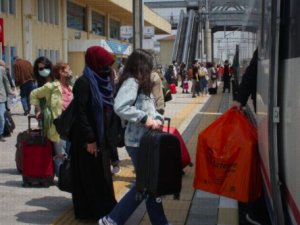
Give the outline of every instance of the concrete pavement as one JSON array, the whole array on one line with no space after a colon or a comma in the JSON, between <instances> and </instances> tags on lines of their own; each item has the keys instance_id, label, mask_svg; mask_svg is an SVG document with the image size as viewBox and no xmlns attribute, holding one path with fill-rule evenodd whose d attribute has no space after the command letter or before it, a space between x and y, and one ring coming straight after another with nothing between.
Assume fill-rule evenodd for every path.
<instances>
[{"instance_id":1,"label":"concrete pavement","mask_svg":"<svg viewBox=\"0 0 300 225\"><path fill-rule=\"evenodd\" d=\"M13 118L16 124L16 128L12 136L6 139L8 141L0 143L0 223L1 225L36 224L88 224L74 220L71 195L60 191L55 185L48 188L26 188L22 187L22 177L17 171L15 165L15 149L16 137L19 132L27 129L27 118L23 114L21 104L19 103L12 110ZM236 210L235 201L200 191L195 191L192 187L192 183L194 171L194 167L187 167L185 170L185 175L183 179L183 187L180 200L174 200L170 197L163 198L164 206L169 221L174 225L181 225L186 224L190 225L211 224L239 224L235 221L236 216L229 216L231 220L219 218L223 209L232 208L234 214ZM191 154L192 159L194 159L198 133L208 125L228 107L230 99L229 94L219 94L211 97L207 96L195 98L191 98L191 94L181 94L181 89L178 87L178 94L173 95L173 100L167 103L166 110L166 116L171 117L173 126L177 127L182 134ZM125 149L119 149L119 153L122 160L121 168L122 170L120 174L114 177L114 185L117 198L120 199L128 189L134 180L133 168L127 155ZM132 217L127 221L127 225L150 224L143 204Z\"/></svg>"}]
</instances>

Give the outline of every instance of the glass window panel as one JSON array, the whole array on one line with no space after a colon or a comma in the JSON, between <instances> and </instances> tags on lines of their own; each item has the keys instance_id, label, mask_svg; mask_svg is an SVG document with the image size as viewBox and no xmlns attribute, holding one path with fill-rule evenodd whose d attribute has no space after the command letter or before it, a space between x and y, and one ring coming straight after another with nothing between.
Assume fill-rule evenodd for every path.
<instances>
[{"instance_id":1,"label":"glass window panel","mask_svg":"<svg viewBox=\"0 0 300 225\"><path fill-rule=\"evenodd\" d=\"M50 60L54 63L56 63L55 55L55 51L54 50L50 50Z\"/></svg>"},{"instance_id":2,"label":"glass window panel","mask_svg":"<svg viewBox=\"0 0 300 225\"><path fill-rule=\"evenodd\" d=\"M55 56L56 62L60 60L60 55L59 50L56 50L55 52Z\"/></svg>"},{"instance_id":3,"label":"glass window panel","mask_svg":"<svg viewBox=\"0 0 300 225\"><path fill-rule=\"evenodd\" d=\"M7 12L7 0L2 0L1 3L1 11L3 12Z\"/></svg>"},{"instance_id":4,"label":"glass window panel","mask_svg":"<svg viewBox=\"0 0 300 225\"><path fill-rule=\"evenodd\" d=\"M50 21L48 21L52 24L55 24L55 2L54 0L50 0L49 3L49 17Z\"/></svg>"},{"instance_id":5,"label":"glass window panel","mask_svg":"<svg viewBox=\"0 0 300 225\"><path fill-rule=\"evenodd\" d=\"M59 23L59 7L58 0L54 0L55 4L54 8L55 7L54 9L55 13L55 24L58 25Z\"/></svg>"},{"instance_id":6,"label":"glass window panel","mask_svg":"<svg viewBox=\"0 0 300 225\"><path fill-rule=\"evenodd\" d=\"M49 22L49 1L48 0L44 0L44 22Z\"/></svg>"},{"instance_id":7,"label":"glass window panel","mask_svg":"<svg viewBox=\"0 0 300 225\"><path fill-rule=\"evenodd\" d=\"M110 38L116 39L120 39L120 23L117 21L110 19Z\"/></svg>"},{"instance_id":8,"label":"glass window panel","mask_svg":"<svg viewBox=\"0 0 300 225\"><path fill-rule=\"evenodd\" d=\"M11 14L15 14L15 10L16 4L15 0L9 0L9 13Z\"/></svg>"},{"instance_id":9,"label":"glass window panel","mask_svg":"<svg viewBox=\"0 0 300 225\"><path fill-rule=\"evenodd\" d=\"M37 9L38 21L43 21L43 2L44 4L43 0L37 0Z\"/></svg>"},{"instance_id":10,"label":"glass window panel","mask_svg":"<svg viewBox=\"0 0 300 225\"><path fill-rule=\"evenodd\" d=\"M38 57L43 56L44 56L44 49L38 49Z\"/></svg>"},{"instance_id":11,"label":"glass window panel","mask_svg":"<svg viewBox=\"0 0 300 225\"><path fill-rule=\"evenodd\" d=\"M105 16L102 15L98 13L94 12L92 12L92 30L95 34L105 36Z\"/></svg>"},{"instance_id":12,"label":"glass window panel","mask_svg":"<svg viewBox=\"0 0 300 225\"><path fill-rule=\"evenodd\" d=\"M86 30L86 10L85 8L75 4L68 1L67 4L67 25L70 29L71 28L84 31Z\"/></svg>"}]
</instances>

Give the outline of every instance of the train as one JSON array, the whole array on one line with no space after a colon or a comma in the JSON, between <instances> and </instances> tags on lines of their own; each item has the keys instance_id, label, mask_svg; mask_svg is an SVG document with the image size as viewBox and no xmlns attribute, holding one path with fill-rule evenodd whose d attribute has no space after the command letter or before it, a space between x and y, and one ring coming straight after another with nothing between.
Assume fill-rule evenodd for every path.
<instances>
[{"instance_id":1,"label":"train","mask_svg":"<svg viewBox=\"0 0 300 225\"><path fill-rule=\"evenodd\" d=\"M256 104L256 110L251 107L247 107L254 116L258 134L258 147L260 155L260 164L263 180L264 197L266 201L270 219L272 224L277 225L293 225L300 224L300 131L300 93L298 88L300 84L300 0L261 0L254 3L252 11L257 13L257 17L258 27L257 32L258 64L257 81ZM243 49L238 49L240 56Z\"/></svg>"}]
</instances>

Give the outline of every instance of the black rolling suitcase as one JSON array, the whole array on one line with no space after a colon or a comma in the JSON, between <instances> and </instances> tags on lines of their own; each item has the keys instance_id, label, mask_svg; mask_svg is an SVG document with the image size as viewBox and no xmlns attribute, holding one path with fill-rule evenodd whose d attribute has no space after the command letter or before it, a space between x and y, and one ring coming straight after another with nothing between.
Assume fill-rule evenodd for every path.
<instances>
[{"instance_id":1,"label":"black rolling suitcase","mask_svg":"<svg viewBox=\"0 0 300 225\"><path fill-rule=\"evenodd\" d=\"M137 196L147 194L157 197L165 195L173 195L178 200L181 189L182 174L180 142L176 136L172 134L160 131L154 131L152 130L145 133L141 139L136 171L136 182Z\"/></svg>"}]
</instances>

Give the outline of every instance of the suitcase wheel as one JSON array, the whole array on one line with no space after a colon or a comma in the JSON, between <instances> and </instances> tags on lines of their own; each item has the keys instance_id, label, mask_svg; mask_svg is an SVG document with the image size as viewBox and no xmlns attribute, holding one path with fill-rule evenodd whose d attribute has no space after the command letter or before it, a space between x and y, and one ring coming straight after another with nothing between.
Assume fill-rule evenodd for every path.
<instances>
[{"instance_id":1,"label":"suitcase wheel","mask_svg":"<svg viewBox=\"0 0 300 225\"><path fill-rule=\"evenodd\" d=\"M44 181L46 182L42 182L38 183L40 184L40 186L49 188L50 184L48 181Z\"/></svg>"},{"instance_id":2,"label":"suitcase wheel","mask_svg":"<svg viewBox=\"0 0 300 225\"><path fill-rule=\"evenodd\" d=\"M24 187L28 187L32 185L31 184L27 182L23 182L22 186Z\"/></svg>"}]
</instances>

